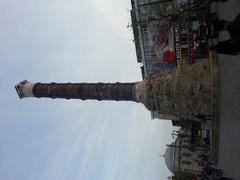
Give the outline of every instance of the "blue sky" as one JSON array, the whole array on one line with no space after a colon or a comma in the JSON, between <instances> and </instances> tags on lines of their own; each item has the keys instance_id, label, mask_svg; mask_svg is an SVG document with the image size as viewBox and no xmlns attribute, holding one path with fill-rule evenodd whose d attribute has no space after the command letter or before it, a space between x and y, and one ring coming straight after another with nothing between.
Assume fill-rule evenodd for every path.
<instances>
[{"instance_id":1,"label":"blue sky","mask_svg":"<svg viewBox=\"0 0 240 180\"><path fill-rule=\"evenodd\" d=\"M92 0L88 1L78 0L43 0L39 1L29 0L0 0L0 7L0 83L1 93L0 110L1 114L0 125L0 179L7 180L67 180L71 179L92 180L148 180L163 179L170 174L162 158L157 155L164 153L166 144L172 142L170 135L172 128L170 122L150 119L150 114L143 105L130 102L106 102L73 100L29 99L19 100L13 86L24 79L35 82L132 82L141 80L141 73L136 58L132 32L126 27L130 20L129 12L130 6L130 0Z\"/></svg>"}]
</instances>

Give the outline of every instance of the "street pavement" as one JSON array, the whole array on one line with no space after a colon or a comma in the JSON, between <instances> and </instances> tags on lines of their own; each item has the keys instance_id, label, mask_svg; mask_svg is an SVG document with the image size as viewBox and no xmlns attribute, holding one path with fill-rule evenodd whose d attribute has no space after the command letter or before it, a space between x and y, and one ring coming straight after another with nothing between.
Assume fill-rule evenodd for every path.
<instances>
[{"instance_id":1,"label":"street pavement","mask_svg":"<svg viewBox=\"0 0 240 180\"><path fill-rule=\"evenodd\" d=\"M218 166L223 169L224 175L231 177L237 180L240 180L240 55L236 56L224 55L218 55L221 76L220 91L220 111L219 134L219 138L218 161ZM216 11L220 19L233 20L236 15L240 12L240 0L229 0L228 2L222 3L217 3L216 7ZM221 33L219 39L220 40L224 40L230 36L226 33ZM239 33L240 36L240 30Z\"/></svg>"}]
</instances>

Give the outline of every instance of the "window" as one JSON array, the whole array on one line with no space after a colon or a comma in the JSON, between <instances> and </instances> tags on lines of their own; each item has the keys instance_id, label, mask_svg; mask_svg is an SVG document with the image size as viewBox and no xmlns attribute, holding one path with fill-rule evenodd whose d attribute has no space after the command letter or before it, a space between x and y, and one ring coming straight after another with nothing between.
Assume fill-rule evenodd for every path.
<instances>
[{"instance_id":1,"label":"window","mask_svg":"<svg viewBox=\"0 0 240 180\"><path fill-rule=\"evenodd\" d=\"M148 74L152 74L153 72L153 65L149 65L148 63L147 68Z\"/></svg>"},{"instance_id":2,"label":"window","mask_svg":"<svg viewBox=\"0 0 240 180\"><path fill-rule=\"evenodd\" d=\"M141 26L142 32L147 32L147 24L146 23L142 23Z\"/></svg>"},{"instance_id":3,"label":"window","mask_svg":"<svg viewBox=\"0 0 240 180\"><path fill-rule=\"evenodd\" d=\"M139 5L140 4L144 4L144 0L138 0Z\"/></svg>"},{"instance_id":4,"label":"window","mask_svg":"<svg viewBox=\"0 0 240 180\"><path fill-rule=\"evenodd\" d=\"M148 33L147 32L143 32L143 40L144 42L148 42L149 40Z\"/></svg>"},{"instance_id":5,"label":"window","mask_svg":"<svg viewBox=\"0 0 240 180\"><path fill-rule=\"evenodd\" d=\"M150 0L138 0L138 2L140 5L145 4L150 2Z\"/></svg>"},{"instance_id":6,"label":"window","mask_svg":"<svg viewBox=\"0 0 240 180\"><path fill-rule=\"evenodd\" d=\"M191 165L191 163L192 162L183 160L182 163L182 164L187 165Z\"/></svg>"},{"instance_id":7,"label":"window","mask_svg":"<svg viewBox=\"0 0 240 180\"><path fill-rule=\"evenodd\" d=\"M145 52L146 53L150 53L150 46L145 44L144 48Z\"/></svg>"},{"instance_id":8,"label":"window","mask_svg":"<svg viewBox=\"0 0 240 180\"><path fill-rule=\"evenodd\" d=\"M191 154L189 153L183 153L182 155L185 157L191 157Z\"/></svg>"}]
</instances>

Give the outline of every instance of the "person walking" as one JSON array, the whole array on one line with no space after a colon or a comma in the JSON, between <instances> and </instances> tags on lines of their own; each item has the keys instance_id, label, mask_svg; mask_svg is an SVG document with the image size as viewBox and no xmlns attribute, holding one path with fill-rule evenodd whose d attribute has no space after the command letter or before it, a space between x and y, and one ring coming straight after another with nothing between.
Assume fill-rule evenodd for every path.
<instances>
[{"instance_id":1,"label":"person walking","mask_svg":"<svg viewBox=\"0 0 240 180\"><path fill-rule=\"evenodd\" d=\"M205 123L210 120L212 119L212 115L211 115L198 114L193 117L199 120L199 121Z\"/></svg>"},{"instance_id":2,"label":"person walking","mask_svg":"<svg viewBox=\"0 0 240 180\"><path fill-rule=\"evenodd\" d=\"M217 44L210 47L209 50L216 50L219 54L238 55L240 52L240 35L239 37L240 31L240 14L238 14L234 20L232 22L224 20L217 20L215 23L216 29L219 31L228 31L229 35L230 35L230 39L223 41L219 41Z\"/></svg>"}]
</instances>

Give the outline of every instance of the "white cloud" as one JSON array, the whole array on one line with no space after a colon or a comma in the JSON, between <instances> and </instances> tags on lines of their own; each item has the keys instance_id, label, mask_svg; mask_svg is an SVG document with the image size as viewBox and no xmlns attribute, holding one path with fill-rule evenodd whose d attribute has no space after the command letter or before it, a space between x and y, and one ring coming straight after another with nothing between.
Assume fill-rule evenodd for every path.
<instances>
[{"instance_id":1,"label":"white cloud","mask_svg":"<svg viewBox=\"0 0 240 180\"><path fill-rule=\"evenodd\" d=\"M110 23L115 29L128 31L127 29L127 25L130 19L130 11L129 13L130 5L130 0L121 0L123 1L115 0L92 0L90 1L97 11L98 11L102 14L104 18L108 20Z\"/></svg>"}]
</instances>

